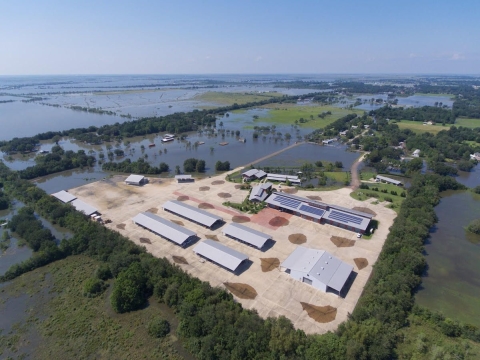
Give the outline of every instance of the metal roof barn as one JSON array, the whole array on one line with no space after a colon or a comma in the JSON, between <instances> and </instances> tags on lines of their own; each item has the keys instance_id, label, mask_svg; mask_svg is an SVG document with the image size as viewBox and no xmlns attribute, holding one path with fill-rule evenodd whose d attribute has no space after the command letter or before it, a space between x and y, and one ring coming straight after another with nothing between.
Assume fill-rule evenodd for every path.
<instances>
[{"instance_id":1,"label":"metal roof barn","mask_svg":"<svg viewBox=\"0 0 480 360\"><path fill-rule=\"evenodd\" d=\"M131 185L140 185L145 181L145 177L141 175L139 175L132 174L124 181L128 184Z\"/></svg>"},{"instance_id":2,"label":"metal roof barn","mask_svg":"<svg viewBox=\"0 0 480 360\"><path fill-rule=\"evenodd\" d=\"M263 201L267 198L268 194L267 190L271 188L273 184L269 182L261 184L260 184L253 187L252 188L249 198L250 201L254 200L259 201Z\"/></svg>"},{"instance_id":3,"label":"metal roof barn","mask_svg":"<svg viewBox=\"0 0 480 360\"><path fill-rule=\"evenodd\" d=\"M143 227L153 232L158 235L174 242L179 245L183 246L191 237L196 236L194 232L189 230L170 221L148 212L144 212L137 215L132 219L134 223Z\"/></svg>"},{"instance_id":4,"label":"metal roof barn","mask_svg":"<svg viewBox=\"0 0 480 360\"><path fill-rule=\"evenodd\" d=\"M194 178L192 178L192 175L176 175L175 178L177 181L178 182L185 182L194 181Z\"/></svg>"},{"instance_id":5,"label":"metal roof barn","mask_svg":"<svg viewBox=\"0 0 480 360\"><path fill-rule=\"evenodd\" d=\"M68 203L76 199L76 197L66 191L62 190L62 191L56 193L50 194L53 196L64 203Z\"/></svg>"},{"instance_id":6,"label":"metal roof barn","mask_svg":"<svg viewBox=\"0 0 480 360\"><path fill-rule=\"evenodd\" d=\"M222 231L224 235L237 239L243 242L247 243L260 249L264 246L266 242L272 238L270 235L266 234L242 225L235 223L231 223L225 227Z\"/></svg>"},{"instance_id":7,"label":"metal roof barn","mask_svg":"<svg viewBox=\"0 0 480 360\"><path fill-rule=\"evenodd\" d=\"M208 239L196 245L193 251L198 255L200 255L230 270L235 271L241 263L248 259L248 256L242 253L228 247L220 243L213 240Z\"/></svg>"},{"instance_id":8,"label":"metal roof barn","mask_svg":"<svg viewBox=\"0 0 480 360\"><path fill-rule=\"evenodd\" d=\"M218 221L224 220L220 217L203 210L194 207L175 200L165 202L163 205L163 209L169 211L187 219L200 224L207 227L211 227Z\"/></svg>"},{"instance_id":9,"label":"metal roof barn","mask_svg":"<svg viewBox=\"0 0 480 360\"><path fill-rule=\"evenodd\" d=\"M71 202L71 203L75 208L78 211L82 212L87 215L89 216L97 212L98 212L98 210L90 205L78 199L76 199Z\"/></svg>"},{"instance_id":10,"label":"metal roof barn","mask_svg":"<svg viewBox=\"0 0 480 360\"><path fill-rule=\"evenodd\" d=\"M326 291L330 288L340 293L353 270L353 266L346 263L335 257L329 253L323 250L310 249L299 245L281 265L284 268L289 270L291 276L306 283L308 283L317 288Z\"/></svg>"},{"instance_id":11,"label":"metal roof barn","mask_svg":"<svg viewBox=\"0 0 480 360\"><path fill-rule=\"evenodd\" d=\"M402 184L402 182L391 178L379 175L377 175L375 180L382 181L393 184L399 186L403 185Z\"/></svg>"}]
</instances>

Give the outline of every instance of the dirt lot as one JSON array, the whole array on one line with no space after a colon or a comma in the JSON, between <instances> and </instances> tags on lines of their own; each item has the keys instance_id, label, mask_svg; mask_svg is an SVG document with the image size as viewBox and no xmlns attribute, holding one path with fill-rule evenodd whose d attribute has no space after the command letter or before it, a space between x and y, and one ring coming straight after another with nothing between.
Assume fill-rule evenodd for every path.
<instances>
[{"instance_id":1,"label":"dirt lot","mask_svg":"<svg viewBox=\"0 0 480 360\"><path fill-rule=\"evenodd\" d=\"M241 202L249 192L235 188L235 184L227 182L221 183L225 175L189 182L178 185L174 179L151 179L150 183L141 187L129 186L124 183L125 177L117 176L69 190L75 196L98 209L104 219L111 219L112 223L105 226L120 232L158 257L165 257L192 275L219 287L234 283L248 285L249 292L258 294L253 298L244 296L235 298L246 308L256 309L261 317L284 315L292 321L296 327L308 333L323 333L337 328L354 308L376 261L396 214L393 210L385 208L382 204L375 205L355 200L349 196L350 188L318 193L324 202L333 203L350 208L362 206L373 210L380 225L371 240L357 239L355 233L329 225L318 224L268 208L256 215L245 214L222 205L223 201ZM276 268L272 270L270 264L284 261L297 245L288 240L291 234L303 234L307 238L303 246L325 250L353 266L356 276L345 298L341 298L332 293L326 293L293 279L287 274ZM184 249L133 224L131 219L140 212L153 211L160 216L170 220L182 221L185 227L197 233L201 240L214 236L222 243L248 255L251 261L238 276L208 261L203 261L192 252L193 244ZM164 202L180 198L186 203L194 206L210 204L208 211L220 216L228 223L236 216L248 217L244 225L269 234L273 237L275 243L263 252L223 236L220 228L212 231L173 214L163 211L161 206ZM309 316L308 309L319 309L330 308L328 322L321 322ZM353 247L337 247L331 240L332 236L346 238L355 242ZM300 190L296 195L305 197L316 194ZM363 258L361 271L353 259ZM230 194L228 200L217 194Z\"/></svg>"}]
</instances>

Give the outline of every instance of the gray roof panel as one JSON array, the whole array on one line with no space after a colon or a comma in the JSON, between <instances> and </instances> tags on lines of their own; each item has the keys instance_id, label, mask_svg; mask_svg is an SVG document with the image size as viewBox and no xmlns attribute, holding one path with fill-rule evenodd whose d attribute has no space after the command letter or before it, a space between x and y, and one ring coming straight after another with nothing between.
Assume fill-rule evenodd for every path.
<instances>
[{"instance_id":1,"label":"gray roof panel","mask_svg":"<svg viewBox=\"0 0 480 360\"><path fill-rule=\"evenodd\" d=\"M328 286L333 289L340 292L350 275L353 270L353 266L343 262L342 261L337 270L329 281Z\"/></svg>"},{"instance_id":2,"label":"gray roof panel","mask_svg":"<svg viewBox=\"0 0 480 360\"><path fill-rule=\"evenodd\" d=\"M239 224L235 223L231 223L225 227L222 231L224 235L228 235L235 238L252 245L260 249L265 245L266 241L273 238L269 235Z\"/></svg>"},{"instance_id":3,"label":"gray roof panel","mask_svg":"<svg viewBox=\"0 0 480 360\"><path fill-rule=\"evenodd\" d=\"M56 193L50 194L53 196L64 203L68 203L76 199L76 197L66 191L62 190L62 191Z\"/></svg>"},{"instance_id":4,"label":"gray roof panel","mask_svg":"<svg viewBox=\"0 0 480 360\"><path fill-rule=\"evenodd\" d=\"M220 217L203 210L194 207L176 200L171 200L163 204L163 209L167 210L196 222L208 227L210 227L216 222L223 219Z\"/></svg>"},{"instance_id":5,"label":"gray roof panel","mask_svg":"<svg viewBox=\"0 0 480 360\"><path fill-rule=\"evenodd\" d=\"M170 221L148 212L144 212L137 215L132 219L135 223L144 227L154 232L159 235L164 237L182 246L191 236L197 235L194 232L187 229Z\"/></svg>"},{"instance_id":6,"label":"gray roof panel","mask_svg":"<svg viewBox=\"0 0 480 360\"><path fill-rule=\"evenodd\" d=\"M125 181L125 182L130 183L136 183L140 184L141 182L144 178L144 176L140 175L131 174L130 177L129 175Z\"/></svg>"},{"instance_id":7,"label":"gray roof panel","mask_svg":"<svg viewBox=\"0 0 480 360\"><path fill-rule=\"evenodd\" d=\"M98 211L97 209L86 203L78 199L76 199L71 202L71 203L75 208L78 211L82 212L87 215L89 216Z\"/></svg>"},{"instance_id":8,"label":"gray roof panel","mask_svg":"<svg viewBox=\"0 0 480 360\"><path fill-rule=\"evenodd\" d=\"M207 239L197 245L193 250L197 254L209 259L214 262L234 272L242 262L248 259L248 256L242 253L228 247L220 243L213 240Z\"/></svg>"}]
</instances>

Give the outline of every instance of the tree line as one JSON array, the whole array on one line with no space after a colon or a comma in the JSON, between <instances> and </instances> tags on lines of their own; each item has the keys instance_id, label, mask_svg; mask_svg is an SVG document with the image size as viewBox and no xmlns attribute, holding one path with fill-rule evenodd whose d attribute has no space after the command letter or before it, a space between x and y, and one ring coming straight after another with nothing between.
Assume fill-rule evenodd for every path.
<instances>
[{"instance_id":1,"label":"tree line","mask_svg":"<svg viewBox=\"0 0 480 360\"><path fill-rule=\"evenodd\" d=\"M153 175L164 173L169 171L169 165L163 162L160 163L158 167L153 166L141 158L136 161L132 161L128 158L120 162L107 162L102 165L102 170L107 171L112 171L126 173L146 174Z\"/></svg>"}]
</instances>

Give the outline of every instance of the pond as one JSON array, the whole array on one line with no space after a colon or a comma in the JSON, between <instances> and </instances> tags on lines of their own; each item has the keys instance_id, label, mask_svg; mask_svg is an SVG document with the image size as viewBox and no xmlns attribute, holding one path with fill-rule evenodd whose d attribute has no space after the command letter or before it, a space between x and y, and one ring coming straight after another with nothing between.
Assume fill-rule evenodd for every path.
<instances>
[{"instance_id":1,"label":"pond","mask_svg":"<svg viewBox=\"0 0 480 360\"><path fill-rule=\"evenodd\" d=\"M435 209L438 218L438 222L431 231L430 238L425 246L426 259L428 263L428 271L422 279L422 285L416 296L417 303L432 310L438 310L444 313L447 317L475 325L480 327L480 237L466 231L465 227L473 220L480 217L480 196L468 191L447 191L442 194L441 202Z\"/></svg>"}]
</instances>

